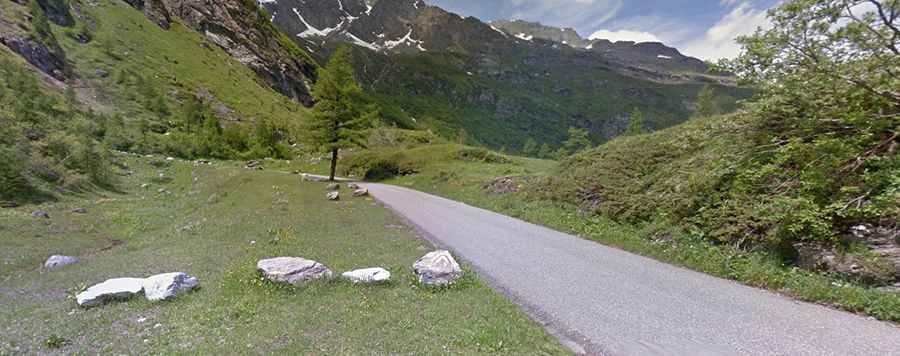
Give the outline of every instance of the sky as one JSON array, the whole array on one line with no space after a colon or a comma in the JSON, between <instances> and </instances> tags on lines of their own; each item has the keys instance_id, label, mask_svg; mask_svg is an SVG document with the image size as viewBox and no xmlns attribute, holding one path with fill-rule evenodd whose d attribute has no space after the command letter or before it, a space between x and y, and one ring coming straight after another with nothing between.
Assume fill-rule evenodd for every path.
<instances>
[{"instance_id":1,"label":"sky","mask_svg":"<svg viewBox=\"0 0 900 356\"><path fill-rule=\"evenodd\" d=\"M500 19L518 19L537 22L558 27L572 27L583 37L602 38L613 40L657 41L676 47L685 54L704 59L732 58L740 54L740 47L733 41L738 36L752 33L758 27L767 27L766 11L781 0L424 0L428 3L465 16L473 16L485 21Z\"/></svg>"}]
</instances>

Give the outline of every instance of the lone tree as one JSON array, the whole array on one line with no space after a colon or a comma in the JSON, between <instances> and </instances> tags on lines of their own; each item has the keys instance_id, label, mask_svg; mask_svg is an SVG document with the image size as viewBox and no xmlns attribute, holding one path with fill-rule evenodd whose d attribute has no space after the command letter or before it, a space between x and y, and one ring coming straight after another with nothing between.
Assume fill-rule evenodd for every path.
<instances>
[{"instance_id":1,"label":"lone tree","mask_svg":"<svg viewBox=\"0 0 900 356\"><path fill-rule=\"evenodd\" d=\"M524 155L529 156L534 156L538 153L539 147L537 141L533 138L529 137L525 142L523 146L521 151Z\"/></svg>"},{"instance_id":2,"label":"lone tree","mask_svg":"<svg viewBox=\"0 0 900 356\"><path fill-rule=\"evenodd\" d=\"M584 150L588 149L592 147L592 143L589 137L589 134L587 130L578 128L570 127L568 131L569 137L563 144L564 149L569 154L577 153Z\"/></svg>"},{"instance_id":3,"label":"lone tree","mask_svg":"<svg viewBox=\"0 0 900 356\"><path fill-rule=\"evenodd\" d=\"M628 128L626 134L630 136L639 135L643 134L644 132L645 119L644 115L640 109L636 107L632 113L630 119Z\"/></svg>"},{"instance_id":4,"label":"lone tree","mask_svg":"<svg viewBox=\"0 0 900 356\"><path fill-rule=\"evenodd\" d=\"M339 150L358 146L363 147L364 130L370 127L374 118L377 114L377 109L364 98L362 89L355 79L351 51L346 47L341 47L335 53L325 68L319 69L319 78L312 90L312 95L316 103L314 107L312 117L305 126L307 133L306 138L309 144L324 152L330 152L332 157L330 172L330 180L334 181L339 154Z\"/></svg>"},{"instance_id":5,"label":"lone tree","mask_svg":"<svg viewBox=\"0 0 900 356\"><path fill-rule=\"evenodd\" d=\"M713 89L710 85L706 85L698 92L697 99L697 115L700 117L708 117L720 114L721 110L716 100L716 95Z\"/></svg>"}]
</instances>

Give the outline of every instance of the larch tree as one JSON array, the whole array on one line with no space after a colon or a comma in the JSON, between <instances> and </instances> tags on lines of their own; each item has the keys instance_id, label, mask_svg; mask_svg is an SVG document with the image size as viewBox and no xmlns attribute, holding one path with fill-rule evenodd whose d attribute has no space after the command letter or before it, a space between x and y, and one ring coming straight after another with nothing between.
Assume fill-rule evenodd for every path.
<instances>
[{"instance_id":1,"label":"larch tree","mask_svg":"<svg viewBox=\"0 0 900 356\"><path fill-rule=\"evenodd\" d=\"M319 70L319 78L312 90L312 94L315 101L312 118L305 123L306 133L306 139L310 145L322 151L331 153L330 181L334 181L340 150L355 147L364 147L365 130L370 127L378 112L376 108L365 99L362 88L355 79L350 48L342 47L337 50L327 65Z\"/></svg>"},{"instance_id":2,"label":"larch tree","mask_svg":"<svg viewBox=\"0 0 900 356\"><path fill-rule=\"evenodd\" d=\"M639 135L644 134L645 118L643 113L637 106L632 113L630 117L629 125L626 134L630 136Z\"/></svg>"}]
</instances>

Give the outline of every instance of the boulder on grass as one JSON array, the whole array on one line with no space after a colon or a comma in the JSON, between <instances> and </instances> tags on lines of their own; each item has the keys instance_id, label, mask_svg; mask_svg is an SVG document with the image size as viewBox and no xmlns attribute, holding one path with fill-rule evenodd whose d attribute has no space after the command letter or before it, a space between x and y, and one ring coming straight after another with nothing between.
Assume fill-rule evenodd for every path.
<instances>
[{"instance_id":1,"label":"boulder on grass","mask_svg":"<svg viewBox=\"0 0 900 356\"><path fill-rule=\"evenodd\" d=\"M77 263L79 261L76 257L55 255L47 259L44 264L44 268L49 269L53 269Z\"/></svg>"},{"instance_id":2,"label":"boulder on grass","mask_svg":"<svg viewBox=\"0 0 900 356\"><path fill-rule=\"evenodd\" d=\"M368 190L363 188L361 188L354 191L353 191L352 195L355 197L361 197L368 196L369 194Z\"/></svg>"},{"instance_id":3,"label":"boulder on grass","mask_svg":"<svg viewBox=\"0 0 900 356\"><path fill-rule=\"evenodd\" d=\"M329 200L334 201L336 201L340 199L340 193L336 191L334 191L326 194L326 198Z\"/></svg>"},{"instance_id":4,"label":"boulder on grass","mask_svg":"<svg viewBox=\"0 0 900 356\"><path fill-rule=\"evenodd\" d=\"M143 287L146 299L152 301L159 301L171 299L178 295L196 288L199 284L197 278L191 277L184 273L180 272L175 272L151 276L143 280Z\"/></svg>"},{"instance_id":5,"label":"boulder on grass","mask_svg":"<svg viewBox=\"0 0 900 356\"><path fill-rule=\"evenodd\" d=\"M108 301L122 299L130 298L142 292L144 279L138 278L114 278L91 287L76 296L77 305L84 307L92 307L100 305Z\"/></svg>"},{"instance_id":6,"label":"boulder on grass","mask_svg":"<svg viewBox=\"0 0 900 356\"><path fill-rule=\"evenodd\" d=\"M356 190L361 188L360 187L358 184L354 183L348 183L347 185L348 189L352 190Z\"/></svg>"},{"instance_id":7,"label":"boulder on grass","mask_svg":"<svg viewBox=\"0 0 900 356\"><path fill-rule=\"evenodd\" d=\"M274 282L298 285L314 280L331 278L333 273L325 266L317 262L298 257L279 257L277 258L267 259L258 261L257 268L263 277Z\"/></svg>"},{"instance_id":8,"label":"boulder on grass","mask_svg":"<svg viewBox=\"0 0 900 356\"><path fill-rule=\"evenodd\" d=\"M355 284L368 284L381 283L390 280L391 275L390 272L383 268L368 268L364 269L360 269L346 272L341 275Z\"/></svg>"},{"instance_id":9,"label":"boulder on grass","mask_svg":"<svg viewBox=\"0 0 900 356\"><path fill-rule=\"evenodd\" d=\"M37 210L33 212L32 212L31 216L35 218L50 219L50 217L49 213L43 210Z\"/></svg>"},{"instance_id":10,"label":"boulder on grass","mask_svg":"<svg viewBox=\"0 0 900 356\"><path fill-rule=\"evenodd\" d=\"M462 277L463 273L462 269L450 253L445 250L437 250L429 253L417 260L413 266L413 268L418 277L419 282L426 285L443 286L451 284Z\"/></svg>"}]
</instances>

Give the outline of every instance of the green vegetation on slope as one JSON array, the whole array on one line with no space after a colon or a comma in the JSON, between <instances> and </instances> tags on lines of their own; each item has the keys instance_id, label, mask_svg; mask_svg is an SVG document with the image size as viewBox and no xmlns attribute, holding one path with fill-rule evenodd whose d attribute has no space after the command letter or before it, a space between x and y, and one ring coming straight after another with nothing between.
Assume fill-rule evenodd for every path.
<instances>
[{"instance_id":1,"label":"green vegetation on slope","mask_svg":"<svg viewBox=\"0 0 900 356\"><path fill-rule=\"evenodd\" d=\"M496 149L506 148L520 153L529 138L548 144L555 150L566 140L568 127L588 128L593 142L601 143L626 132L630 113L638 106L645 114L645 127L650 130L656 130L682 123L694 113L691 104L704 84L665 84L627 77L604 68L588 68L550 63L545 67L523 65L536 59L512 53L500 67L501 73L495 75L467 73L468 58L454 54L426 54L395 55L386 60L372 54L360 60L369 67L386 67L377 78L368 78L371 90L385 109L385 117L405 127L429 128L446 138L455 137L461 129L472 135L472 142ZM737 100L749 97L751 90L715 85L715 100L724 110L733 111Z\"/></svg>"},{"instance_id":2,"label":"green vegetation on slope","mask_svg":"<svg viewBox=\"0 0 900 356\"><path fill-rule=\"evenodd\" d=\"M97 6L82 6L75 28L88 28L92 40L87 43L77 40L77 36L60 36L74 30L53 26L60 44L73 63L75 72L83 81L77 85L78 96L86 105L117 117L115 148L148 153L158 152L183 157L229 157L234 158L276 156L289 156L285 144L294 140L299 122L309 115L309 110L274 91L248 67L238 62L220 48L209 43L202 34L179 23L173 23L170 29L164 30L150 21L140 12L120 1L100 1ZM190 128L191 115L201 115L200 123L211 129L198 131Z\"/></svg>"},{"instance_id":3,"label":"green vegetation on slope","mask_svg":"<svg viewBox=\"0 0 900 356\"><path fill-rule=\"evenodd\" d=\"M24 69L24 64L5 51L0 51L0 200L4 205L29 201L41 201L49 198L56 187L65 191L89 190L98 187L110 187L113 181L106 150L100 142L105 133L102 123L105 118L78 108L70 96L56 95L37 80L35 74Z\"/></svg>"},{"instance_id":4,"label":"green vegetation on slope","mask_svg":"<svg viewBox=\"0 0 900 356\"><path fill-rule=\"evenodd\" d=\"M298 177L273 171L248 171L228 162L197 166L176 160L169 165L151 160L116 157L135 172L120 183L124 193L70 197L42 207L50 213L51 220L32 219L27 208L0 210L0 281L0 322L0 353L47 353L50 346L59 346L59 353L211 353L388 354L567 354L566 350L508 300L490 290L470 271L457 285L444 289L419 288L410 264L433 247L387 210L365 197L326 203L323 184L300 183ZM180 270L200 278L201 289L166 303L151 303L139 298L92 309L79 309L68 295L107 278L146 275ZM254 267L258 259L283 255L302 256L320 261L339 273L353 268L383 266L393 272L392 282L379 286L355 286L339 280L294 288L262 283ZM51 253L77 256L82 262L54 271L35 270ZM69 213L75 207L87 208L87 214ZM160 173L172 180L158 180ZM153 182L146 190L140 185Z\"/></svg>"}]
</instances>

